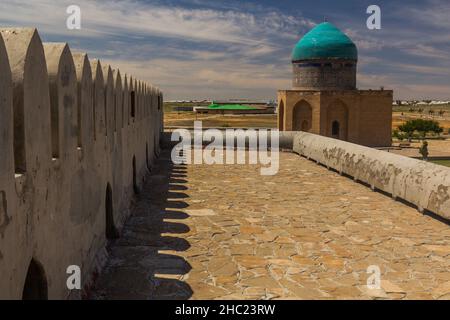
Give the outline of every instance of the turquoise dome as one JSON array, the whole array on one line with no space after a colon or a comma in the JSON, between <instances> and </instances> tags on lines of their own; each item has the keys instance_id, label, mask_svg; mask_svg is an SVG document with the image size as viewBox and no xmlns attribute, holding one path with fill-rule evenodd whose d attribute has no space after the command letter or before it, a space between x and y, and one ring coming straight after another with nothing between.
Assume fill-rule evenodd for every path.
<instances>
[{"instance_id":1,"label":"turquoise dome","mask_svg":"<svg viewBox=\"0 0 450 320\"><path fill-rule=\"evenodd\" d=\"M350 38L331 23L326 22L318 25L308 32L296 45L292 54L292 61L319 59L341 59L358 60L358 55L357 48Z\"/></svg>"}]
</instances>

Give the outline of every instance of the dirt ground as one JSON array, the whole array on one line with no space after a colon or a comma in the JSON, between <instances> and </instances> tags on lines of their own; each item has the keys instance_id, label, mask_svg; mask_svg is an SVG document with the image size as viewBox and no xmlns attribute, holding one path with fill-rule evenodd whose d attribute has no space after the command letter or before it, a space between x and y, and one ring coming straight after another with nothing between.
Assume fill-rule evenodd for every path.
<instances>
[{"instance_id":1,"label":"dirt ground","mask_svg":"<svg viewBox=\"0 0 450 320\"><path fill-rule=\"evenodd\" d=\"M165 127L193 127L195 121L202 121L203 127L211 127L224 128L228 127L233 128L244 128L248 127L259 128L277 128L277 114L261 115L219 115L197 114L193 112L171 112L169 113L165 113Z\"/></svg>"},{"instance_id":2,"label":"dirt ground","mask_svg":"<svg viewBox=\"0 0 450 320\"><path fill-rule=\"evenodd\" d=\"M398 129L398 127L404 123L409 120L423 118L421 119L430 120L434 120L439 122L440 126L444 128L444 132L447 133L450 128L450 117L448 116L441 117L439 116L432 116L423 114L413 113L403 112L405 113L399 112L394 112L393 115L393 129Z\"/></svg>"},{"instance_id":3,"label":"dirt ground","mask_svg":"<svg viewBox=\"0 0 450 320\"><path fill-rule=\"evenodd\" d=\"M450 157L450 140L427 140L429 145L428 144L429 156L430 158L437 157ZM419 151L420 145L421 147L421 142L415 141L410 144L410 147L402 148L392 148L389 152L409 157L421 157ZM396 141L392 144L397 147L399 143ZM406 144L406 141L402 142Z\"/></svg>"},{"instance_id":4,"label":"dirt ground","mask_svg":"<svg viewBox=\"0 0 450 320\"><path fill-rule=\"evenodd\" d=\"M204 127L252 127L275 128L277 127L277 114L269 115L218 115L196 114L193 112L170 112L165 114L165 127L192 127L195 120L201 120ZM394 112L392 125L393 129L397 129L401 125L407 121L413 119L421 118L426 119L430 119L438 121L443 128L446 134L450 128L450 117L429 116L425 114L421 115L417 113L399 112Z\"/></svg>"}]
</instances>

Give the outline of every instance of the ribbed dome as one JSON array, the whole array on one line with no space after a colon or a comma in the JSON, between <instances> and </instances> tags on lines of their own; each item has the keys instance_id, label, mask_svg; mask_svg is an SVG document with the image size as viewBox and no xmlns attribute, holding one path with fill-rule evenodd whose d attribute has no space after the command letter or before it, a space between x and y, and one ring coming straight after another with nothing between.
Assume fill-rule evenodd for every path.
<instances>
[{"instance_id":1,"label":"ribbed dome","mask_svg":"<svg viewBox=\"0 0 450 320\"><path fill-rule=\"evenodd\" d=\"M315 59L341 59L358 60L358 55L357 48L350 38L331 23L326 22L318 25L311 30L298 42L293 51L292 56L292 61L308 60Z\"/></svg>"}]
</instances>

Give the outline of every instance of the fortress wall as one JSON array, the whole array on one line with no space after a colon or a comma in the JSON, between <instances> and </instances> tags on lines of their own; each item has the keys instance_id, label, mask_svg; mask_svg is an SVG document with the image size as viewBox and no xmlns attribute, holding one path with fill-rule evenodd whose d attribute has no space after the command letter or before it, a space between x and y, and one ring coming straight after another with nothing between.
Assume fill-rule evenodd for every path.
<instances>
[{"instance_id":1,"label":"fortress wall","mask_svg":"<svg viewBox=\"0 0 450 320\"><path fill-rule=\"evenodd\" d=\"M373 189L377 189L390 194L395 198L403 199L417 206L420 211L428 210L446 219L450 219L450 168L366 147L317 135L300 132L294 138L294 151L306 157L344 174L351 176L356 180L369 184Z\"/></svg>"},{"instance_id":2,"label":"fortress wall","mask_svg":"<svg viewBox=\"0 0 450 320\"><path fill-rule=\"evenodd\" d=\"M105 95L105 111L106 119L105 117L106 125L106 135L108 138L108 142L111 146L113 139L112 141L114 130L114 116L115 100L114 83L114 79L112 70L110 65L104 64L102 67L104 81Z\"/></svg>"},{"instance_id":3,"label":"fortress wall","mask_svg":"<svg viewBox=\"0 0 450 320\"><path fill-rule=\"evenodd\" d=\"M134 112L133 108L135 108L135 98L133 101L133 98L135 94L135 85L134 78L131 76L130 76L128 85L128 89L130 93L130 101L129 99L130 107L130 111L128 120L128 124L131 124L133 121L133 112Z\"/></svg>"},{"instance_id":4,"label":"fortress wall","mask_svg":"<svg viewBox=\"0 0 450 320\"><path fill-rule=\"evenodd\" d=\"M144 82L144 86L143 89L144 87L143 93L144 91L144 104L143 117L146 118L147 116L147 110L146 106L148 105L148 88L146 84Z\"/></svg>"},{"instance_id":5,"label":"fortress wall","mask_svg":"<svg viewBox=\"0 0 450 320\"><path fill-rule=\"evenodd\" d=\"M142 121L143 117L144 99L143 95L144 91L144 87L142 81L139 81L139 97L138 112L137 117L138 115L138 121Z\"/></svg>"},{"instance_id":6,"label":"fortress wall","mask_svg":"<svg viewBox=\"0 0 450 320\"><path fill-rule=\"evenodd\" d=\"M130 99L129 85L129 81L128 79L129 77L126 73L123 78L123 116L122 121L123 119L122 128L123 128L127 127L129 123L129 115L130 109L129 111Z\"/></svg>"},{"instance_id":7,"label":"fortress wall","mask_svg":"<svg viewBox=\"0 0 450 320\"><path fill-rule=\"evenodd\" d=\"M8 185L12 185L14 177L9 174L14 171L13 138L13 132L14 128L13 123L13 112L12 77L7 54L3 39L0 36L0 70L3 70L0 73L0 110L1 114L0 119L0 148L2 155L0 158L0 184L0 190L4 190ZM5 202L2 195L0 195L0 211L1 209L4 216L0 215L0 231L4 223L6 223L5 210L1 202Z\"/></svg>"},{"instance_id":8,"label":"fortress wall","mask_svg":"<svg viewBox=\"0 0 450 320\"><path fill-rule=\"evenodd\" d=\"M62 164L70 168L77 152L78 140L78 123L77 115L78 111L77 92L77 77L74 63L71 52L67 44L61 43L44 43L45 58L47 63L47 70L49 79L50 93L52 144L52 152L53 158L62 160Z\"/></svg>"},{"instance_id":9,"label":"fortress wall","mask_svg":"<svg viewBox=\"0 0 450 320\"><path fill-rule=\"evenodd\" d=\"M164 122L163 115L163 94L158 88L157 91L157 109L156 107L157 113L155 117L157 120L157 128L154 132L158 135L157 136L155 140L155 144L157 141L158 147L157 145L158 154L160 150L159 146L159 142L163 131L163 120Z\"/></svg>"},{"instance_id":10,"label":"fortress wall","mask_svg":"<svg viewBox=\"0 0 450 320\"><path fill-rule=\"evenodd\" d=\"M136 112L136 122L138 122L141 120L142 104L142 86L141 81L137 80L136 83L137 81L136 89L137 87L137 102L136 107L137 105Z\"/></svg>"},{"instance_id":11,"label":"fortress wall","mask_svg":"<svg viewBox=\"0 0 450 320\"><path fill-rule=\"evenodd\" d=\"M78 141L78 147L82 150L81 155L82 159L87 159L86 163L93 164L93 153L94 129L94 105L93 78L92 71L88 56L86 53L73 53L73 57L77 78L77 109Z\"/></svg>"},{"instance_id":12,"label":"fortress wall","mask_svg":"<svg viewBox=\"0 0 450 320\"><path fill-rule=\"evenodd\" d=\"M114 82L115 100L115 132L116 132L120 133L122 128L123 108L123 93L122 78L119 70L117 69L113 71Z\"/></svg>"},{"instance_id":13,"label":"fortress wall","mask_svg":"<svg viewBox=\"0 0 450 320\"><path fill-rule=\"evenodd\" d=\"M140 102L139 91L139 82L135 79L133 79L133 89L135 98L134 100L134 104L135 108L134 109L134 113L133 122L136 122L138 118L139 100Z\"/></svg>"},{"instance_id":14,"label":"fortress wall","mask_svg":"<svg viewBox=\"0 0 450 320\"><path fill-rule=\"evenodd\" d=\"M0 151L0 238L0 299L20 299L24 297L46 296L51 299L81 298L82 291L69 291L66 285L68 265L76 265L81 267L83 292L87 293L95 274L102 266L107 256L106 241L119 235L134 195L133 180L140 186L147 171L147 147L152 161L156 146L149 143L158 127L154 126L154 120L162 118L158 110L150 110L152 116L142 117L128 124L131 97L125 80L118 69L112 70L110 66L88 58L86 53L72 53L68 45L63 43L42 44L36 29L0 29ZM150 93L141 92L142 108L150 108ZM33 290L36 279L40 285L48 290ZM133 171L133 156L136 164Z\"/></svg>"},{"instance_id":15,"label":"fortress wall","mask_svg":"<svg viewBox=\"0 0 450 320\"><path fill-rule=\"evenodd\" d=\"M4 42L0 35L0 133L0 148L1 152L0 161L0 267L4 264L7 257L4 248L13 246L16 239L13 238L14 233L17 229L15 220L16 205L14 173L15 169L14 162L14 155L13 136L14 132L13 111L13 88L11 71L9 65L9 61ZM3 290L12 291L12 284L2 275L0 278L0 288L6 288ZM13 268L18 265L16 257L12 257L13 261L11 263Z\"/></svg>"},{"instance_id":16,"label":"fortress wall","mask_svg":"<svg viewBox=\"0 0 450 320\"><path fill-rule=\"evenodd\" d=\"M148 150L149 166L152 166L153 164L151 161L152 157L153 159L153 154L156 154L156 147L159 143L155 143L155 138L157 137L157 133L155 131L157 130L156 119L157 106L155 105L156 92L153 86L149 86L149 103L150 107L148 113L149 111L149 116L153 130L151 130L150 134L150 138L148 142Z\"/></svg>"},{"instance_id":17,"label":"fortress wall","mask_svg":"<svg viewBox=\"0 0 450 320\"><path fill-rule=\"evenodd\" d=\"M145 99L144 95L145 93L145 86L141 80L140 83L140 102L139 115L139 119L142 120L145 116L145 109L144 111Z\"/></svg>"},{"instance_id":18,"label":"fortress wall","mask_svg":"<svg viewBox=\"0 0 450 320\"><path fill-rule=\"evenodd\" d=\"M7 174L15 179L13 192L5 197L11 199L8 203L8 218L10 222L4 230L3 238L0 244L0 252L2 252L0 286L1 290L0 297L16 296L23 286L27 272L28 266L33 255L42 261L46 260L44 249L47 241L42 238L37 222L47 223L51 218L51 213L46 209L47 197L47 185L50 178L51 158L50 105L49 86L44 52L40 38L35 29L1 29L0 33L4 39L11 69L13 90L14 136L13 141L14 149L15 169Z\"/></svg>"},{"instance_id":19,"label":"fortress wall","mask_svg":"<svg viewBox=\"0 0 450 320\"><path fill-rule=\"evenodd\" d=\"M143 105L143 117L144 119L148 119L149 115L148 113L150 104L150 100L149 96L150 96L149 88L148 84L144 83L143 98L144 96Z\"/></svg>"},{"instance_id":20,"label":"fortress wall","mask_svg":"<svg viewBox=\"0 0 450 320\"><path fill-rule=\"evenodd\" d=\"M105 104L104 81L102 68L101 61L94 59L91 63L91 67L93 79L93 91L94 97L93 101L94 107L94 124L95 140L101 139L101 137L106 135L105 114L105 110L104 106Z\"/></svg>"},{"instance_id":21,"label":"fortress wall","mask_svg":"<svg viewBox=\"0 0 450 320\"><path fill-rule=\"evenodd\" d=\"M145 119L145 114L146 98L145 96L146 92L145 83L141 82L141 110L140 119Z\"/></svg>"}]
</instances>

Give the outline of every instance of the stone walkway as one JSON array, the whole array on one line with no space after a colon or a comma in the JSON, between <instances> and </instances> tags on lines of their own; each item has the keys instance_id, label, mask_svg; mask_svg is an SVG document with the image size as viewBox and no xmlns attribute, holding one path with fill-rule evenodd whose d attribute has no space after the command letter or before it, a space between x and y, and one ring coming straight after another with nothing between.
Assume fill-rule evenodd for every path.
<instances>
[{"instance_id":1,"label":"stone walkway","mask_svg":"<svg viewBox=\"0 0 450 320\"><path fill-rule=\"evenodd\" d=\"M111 245L108 265L100 276L92 298L101 299L382 299L450 299L450 226L427 216L423 216L414 209L324 168L294 154L282 152L280 173L275 176L260 176L258 166L170 166L166 152L158 162L142 193L133 214L128 220L121 239ZM368 266L379 266L381 273L381 289L367 289Z\"/></svg>"}]
</instances>

